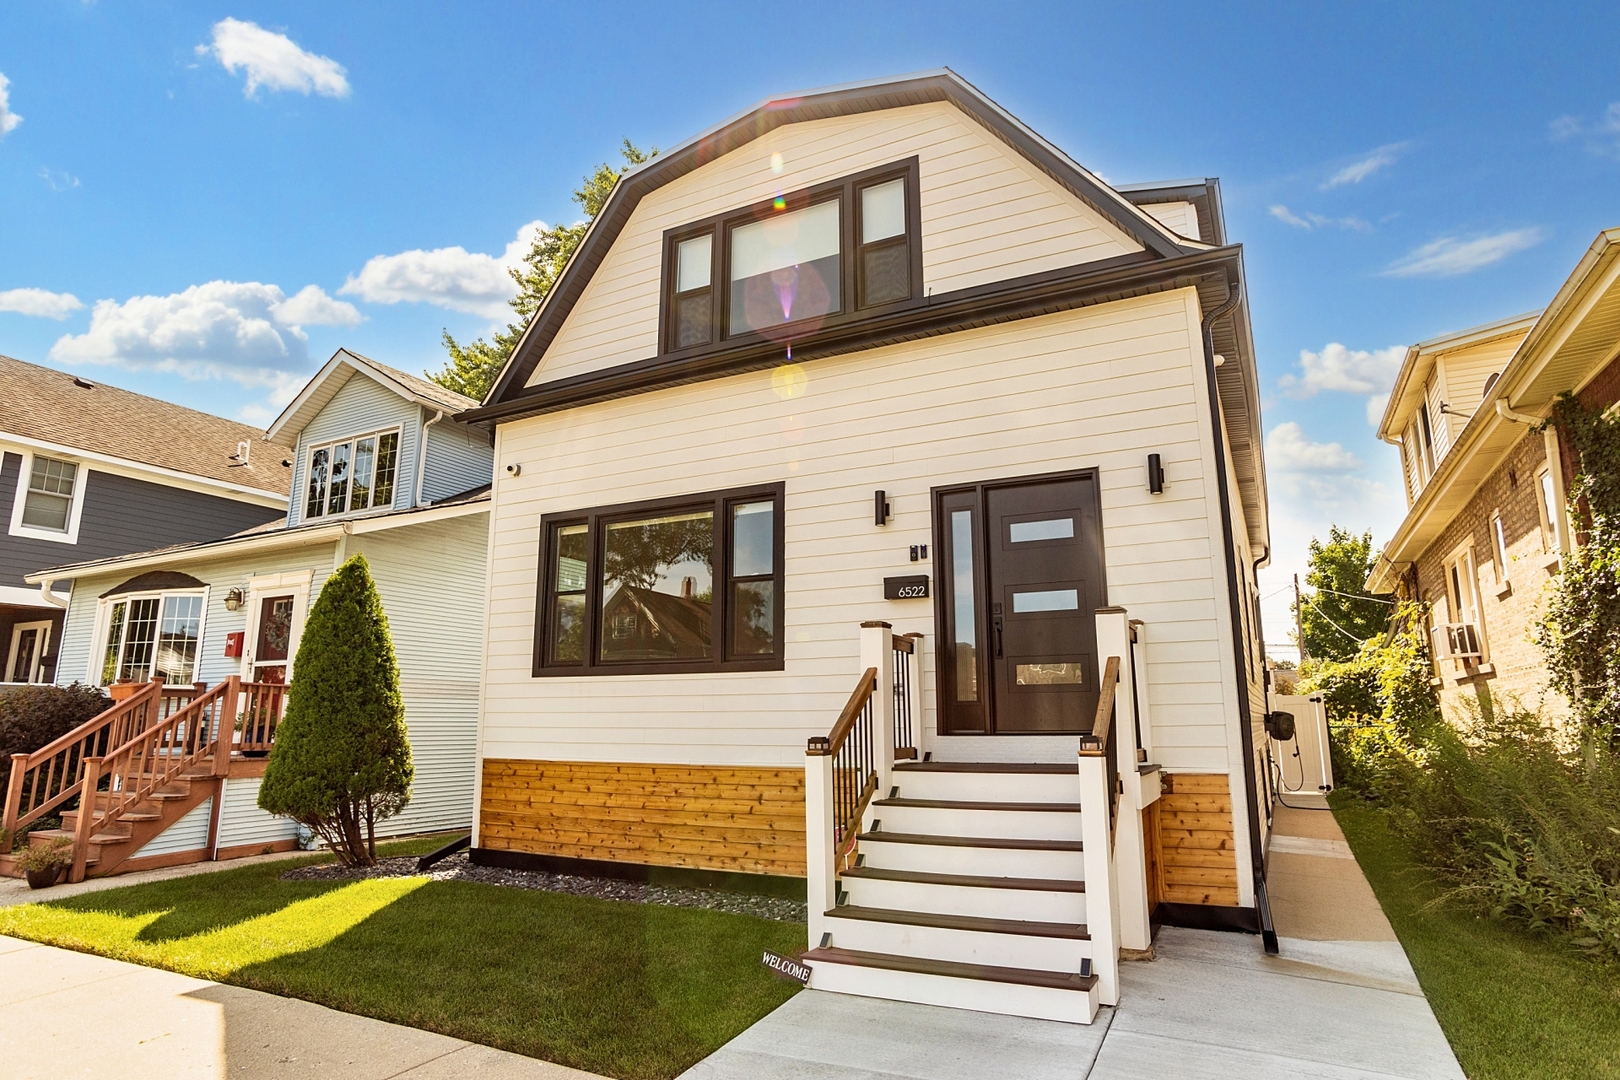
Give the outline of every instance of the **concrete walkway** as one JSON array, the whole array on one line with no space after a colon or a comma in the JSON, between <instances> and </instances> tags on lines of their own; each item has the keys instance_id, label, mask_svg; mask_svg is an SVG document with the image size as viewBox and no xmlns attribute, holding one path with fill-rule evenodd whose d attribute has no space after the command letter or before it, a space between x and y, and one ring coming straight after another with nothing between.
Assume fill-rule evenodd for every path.
<instances>
[{"instance_id":1,"label":"concrete walkway","mask_svg":"<svg viewBox=\"0 0 1620 1080\"><path fill-rule=\"evenodd\" d=\"M240 858L218 862L200 862L120 874L102 878L89 878L78 883L54 885L44 890L31 889L24 878L0 877L0 907L36 902L54 901L85 893L120 888L143 883L231 870L262 863L307 857L312 853L305 851L289 851Z\"/></svg>"},{"instance_id":2,"label":"concrete walkway","mask_svg":"<svg viewBox=\"0 0 1620 1080\"><path fill-rule=\"evenodd\" d=\"M414 1080L599 1080L594 1075L428 1032L331 1010L315 1004L0 936L0 1072L9 1080L62 1080L73 1077L116 1077L120 1080L382 1080L393 1077Z\"/></svg>"},{"instance_id":3,"label":"concrete walkway","mask_svg":"<svg viewBox=\"0 0 1620 1080\"><path fill-rule=\"evenodd\" d=\"M1255 936L1166 928L1156 938L1157 960L1123 965L1121 1006L1103 1010L1090 1027L804 991L684 1075L683 1080L977 1080L1015 1076L1023 1080L1215 1080L1232 1077L1247 1080L1462 1080L1463 1076L1402 950L1329 812L1278 808L1271 845L1270 894L1282 955L1267 956Z\"/></svg>"}]
</instances>

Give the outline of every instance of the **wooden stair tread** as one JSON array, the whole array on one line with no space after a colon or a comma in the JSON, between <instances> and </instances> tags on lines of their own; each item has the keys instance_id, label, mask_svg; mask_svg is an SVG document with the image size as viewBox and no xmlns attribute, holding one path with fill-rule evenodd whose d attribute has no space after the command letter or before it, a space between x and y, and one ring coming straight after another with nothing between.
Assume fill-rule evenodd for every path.
<instances>
[{"instance_id":1,"label":"wooden stair tread","mask_svg":"<svg viewBox=\"0 0 1620 1080\"><path fill-rule=\"evenodd\" d=\"M119 821L137 822L156 821L161 820L163 814L154 812L132 811L124 811L118 816Z\"/></svg>"},{"instance_id":2,"label":"wooden stair tread","mask_svg":"<svg viewBox=\"0 0 1620 1080\"><path fill-rule=\"evenodd\" d=\"M111 845L129 842L132 838L132 834L120 834L101 833L90 836L90 843L101 845Z\"/></svg>"},{"instance_id":3,"label":"wooden stair tread","mask_svg":"<svg viewBox=\"0 0 1620 1080\"><path fill-rule=\"evenodd\" d=\"M828 947L810 950L800 956L805 961L830 963L939 976L1081 992L1088 992L1097 984L1097 976L1029 969L999 967L940 960L926 959Z\"/></svg>"},{"instance_id":4,"label":"wooden stair tread","mask_svg":"<svg viewBox=\"0 0 1620 1080\"><path fill-rule=\"evenodd\" d=\"M959 837L955 836L878 831L859 833L858 840L863 841L886 842L923 845L1079 852L1083 850L1081 841L1010 838Z\"/></svg>"},{"instance_id":5,"label":"wooden stair tread","mask_svg":"<svg viewBox=\"0 0 1620 1080\"><path fill-rule=\"evenodd\" d=\"M1082 808L1080 803L1024 802L968 801L931 799L918 799L902 797L892 797L876 800L875 805L908 808L954 809L1023 812L1056 812L1079 813Z\"/></svg>"},{"instance_id":6,"label":"wooden stair tread","mask_svg":"<svg viewBox=\"0 0 1620 1080\"><path fill-rule=\"evenodd\" d=\"M890 909L867 908L851 905L832 908L824 914L829 918L844 918L913 926L1075 940L1089 940L1089 932L1084 924L1042 922Z\"/></svg>"},{"instance_id":7,"label":"wooden stair tread","mask_svg":"<svg viewBox=\"0 0 1620 1080\"><path fill-rule=\"evenodd\" d=\"M918 762L895 763L894 771L910 771L980 773L1047 774L1078 775L1078 764L1048 763L984 763L922 761Z\"/></svg>"},{"instance_id":8,"label":"wooden stair tread","mask_svg":"<svg viewBox=\"0 0 1620 1080\"><path fill-rule=\"evenodd\" d=\"M959 875L859 866L846 869L841 876L867 879L913 883L1016 890L1065 892L1085 892L1085 882L1080 880L994 877L978 875Z\"/></svg>"}]
</instances>

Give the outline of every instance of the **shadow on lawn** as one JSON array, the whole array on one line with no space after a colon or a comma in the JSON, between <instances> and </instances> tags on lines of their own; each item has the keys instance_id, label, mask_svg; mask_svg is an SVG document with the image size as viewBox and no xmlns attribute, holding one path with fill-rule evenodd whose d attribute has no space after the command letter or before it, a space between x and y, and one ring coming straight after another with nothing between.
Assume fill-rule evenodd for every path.
<instances>
[{"instance_id":1,"label":"shadow on lawn","mask_svg":"<svg viewBox=\"0 0 1620 1080\"><path fill-rule=\"evenodd\" d=\"M629 1080L665 1080L683 1071L792 996L798 987L772 976L760 963L762 949L791 953L804 948L804 927L712 911L622 902L461 882L430 882L382 908L323 945L239 968L229 981ZM180 930L179 914L166 933Z\"/></svg>"}]
</instances>

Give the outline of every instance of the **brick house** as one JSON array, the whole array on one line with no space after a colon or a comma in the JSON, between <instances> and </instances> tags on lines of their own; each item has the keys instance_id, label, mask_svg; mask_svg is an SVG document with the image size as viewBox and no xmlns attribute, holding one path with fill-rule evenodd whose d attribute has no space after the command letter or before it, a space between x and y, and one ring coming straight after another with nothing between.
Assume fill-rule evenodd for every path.
<instances>
[{"instance_id":1,"label":"brick house","mask_svg":"<svg viewBox=\"0 0 1620 1080\"><path fill-rule=\"evenodd\" d=\"M1550 687L1535 631L1565 555L1578 540L1569 525L1565 493L1575 471L1573 451L1544 422L1561 392L1574 391L1588 406L1612 404L1620 394L1620 228L1601 232L1546 309L1422 342L1408 350L1377 434L1400 450L1408 512L1369 577L1369 588L1427 602L1436 681L1446 714L1455 717L1475 708L1515 702L1556 721L1568 717L1568 703Z\"/></svg>"}]
</instances>

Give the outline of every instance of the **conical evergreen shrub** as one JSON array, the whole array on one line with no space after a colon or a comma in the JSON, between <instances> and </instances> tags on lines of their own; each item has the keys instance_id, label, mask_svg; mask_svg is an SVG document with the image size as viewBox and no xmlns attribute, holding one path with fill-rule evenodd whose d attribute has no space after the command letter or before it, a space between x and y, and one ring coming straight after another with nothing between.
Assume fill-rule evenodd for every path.
<instances>
[{"instance_id":1,"label":"conical evergreen shrub","mask_svg":"<svg viewBox=\"0 0 1620 1080\"><path fill-rule=\"evenodd\" d=\"M400 813L409 802L413 768L400 690L398 668L383 606L363 555L355 555L327 581L309 613L295 659L286 705L259 791L258 805L269 813L292 818L321 836L345 864L355 866L375 863L375 823Z\"/></svg>"}]
</instances>

